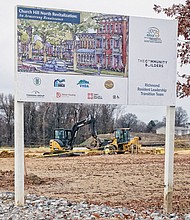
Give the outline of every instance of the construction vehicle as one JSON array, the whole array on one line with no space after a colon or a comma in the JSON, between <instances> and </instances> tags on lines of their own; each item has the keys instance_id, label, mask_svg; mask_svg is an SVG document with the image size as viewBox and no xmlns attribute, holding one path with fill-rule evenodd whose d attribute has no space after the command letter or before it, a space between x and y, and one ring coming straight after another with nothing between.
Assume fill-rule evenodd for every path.
<instances>
[{"instance_id":1,"label":"construction vehicle","mask_svg":"<svg viewBox=\"0 0 190 220\"><path fill-rule=\"evenodd\" d=\"M114 137L111 142L108 143L104 148L105 153L108 154L112 154L116 153L119 154L128 152L131 153L138 153L140 148L141 148L141 144L138 142L142 139L141 138L136 136L136 137L131 138L130 133L130 128L118 128L114 130Z\"/></svg>"},{"instance_id":2,"label":"construction vehicle","mask_svg":"<svg viewBox=\"0 0 190 220\"><path fill-rule=\"evenodd\" d=\"M124 153L128 152L131 153L138 152L141 146L139 143L140 138L138 137L131 138L130 135L130 129L128 128L118 128L114 130L114 138L108 140L104 140L102 141L98 138L96 128L96 121L94 117L90 116L88 116L88 117L80 121L75 123L71 129L60 128L54 129L54 138L50 140L50 152L47 152L43 154L46 156L50 156L57 155L55 156L68 155L72 156L76 153L73 149L76 137L79 129L83 127L83 126L90 125L91 135L93 138L93 147L92 144L90 149L81 150L81 152L86 154L91 153L91 154L96 153L109 154L120 153Z\"/></svg>"},{"instance_id":3,"label":"construction vehicle","mask_svg":"<svg viewBox=\"0 0 190 220\"><path fill-rule=\"evenodd\" d=\"M91 134L97 144L99 141L99 140L97 136L95 121L96 122L95 118L91 116L88 116L88 117L80 121L75 123L71 129L58 128L54 130L54 138L50 140L50 152L52 153L56 153L60 152L69 151L73 150L73 148L77 134L78 130L84 126L86 125L90 125Z\"/></svg>"}]
</instances>

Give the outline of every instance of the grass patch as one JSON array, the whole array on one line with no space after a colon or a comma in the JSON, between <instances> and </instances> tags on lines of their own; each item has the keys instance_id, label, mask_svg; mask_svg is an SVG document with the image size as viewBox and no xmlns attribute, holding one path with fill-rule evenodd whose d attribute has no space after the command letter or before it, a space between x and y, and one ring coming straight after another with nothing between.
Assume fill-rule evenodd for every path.
<instances>
[{"instance_id":1,"label":"grass patch","mask_svg":"<svg viewBox=\"0 0 190 220\"><path fill-rule=\"evenodd\" d=\"M87 68L83 68L81 69L77 69L76 72L81 73L88 75L98 75L98 71L95 69ZM108 70L103 70L105 69L101 70L101 74L108 75L117 76L121 76L121 78L124 74L125 73L119 72Z\"/></svg>"}]
</instances>

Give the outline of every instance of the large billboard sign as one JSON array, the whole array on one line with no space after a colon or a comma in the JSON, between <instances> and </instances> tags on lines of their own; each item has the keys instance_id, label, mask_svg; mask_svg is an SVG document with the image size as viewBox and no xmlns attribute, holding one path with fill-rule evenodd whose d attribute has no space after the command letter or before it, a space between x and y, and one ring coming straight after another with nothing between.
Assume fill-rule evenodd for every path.
<instances>
[{"instance_id":1,"label":"large billboard sign","mask_svg":"<svg viewBox=\"0 0 190 220\"><path fill-rule=\"evenodd\" d=\"M130 17L122 15L118 15L89 12L81 12L40 8L34 8L22 6L17 6L17 32L16 77L16 92L18 101L29 102L55 102L78 103L121 104L165 105L175 105L176 53L176 30L177 26L176 21L155 19Z\"/></svg>"}]
</instances>

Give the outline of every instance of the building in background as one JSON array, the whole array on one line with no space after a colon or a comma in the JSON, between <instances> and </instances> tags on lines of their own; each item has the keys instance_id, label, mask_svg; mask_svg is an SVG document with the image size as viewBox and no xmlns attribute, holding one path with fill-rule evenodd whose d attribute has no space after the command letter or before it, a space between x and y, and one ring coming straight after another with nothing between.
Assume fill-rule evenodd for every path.
<instances>
[{"instance_id":1,"label":"building in background","mask_svg":"<svg viewBox=\"0 0 190 220\"><path fill-rule=\"evenodd\" d=\"M190 134L190 127L188 126L186 127L175 127L175 135L185 135ZM166 132L166 127L161 127L157 129L156 130L156 134L165 134Z\"/></svg>"}]
</instances>

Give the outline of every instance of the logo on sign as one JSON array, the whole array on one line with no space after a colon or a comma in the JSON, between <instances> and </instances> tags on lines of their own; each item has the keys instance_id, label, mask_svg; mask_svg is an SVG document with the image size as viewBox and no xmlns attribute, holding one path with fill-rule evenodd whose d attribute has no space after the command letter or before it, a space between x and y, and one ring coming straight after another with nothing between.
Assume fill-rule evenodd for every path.
<instances>
[{"instance_id":1,"label":"logo on sign","mask_svg":"<svg viewBox=\"0 0 190 220\"><path fill-rule=\"evenodd\" d=\"M56 92L56 98L61 98L61 93L60 92Z\"/></svg>"},{"instance_id":2,"label":"logo on sign","mask_svg":"<svg viewBox=\"0 0 190 220\"><path fill-rule=\"evenodd\" d=\"M90 99L102 99L104 98L100 95L96 93L88 93L87 98Z\"/></svg>"},{"instance_id":3,"label":"logo on sign","mask_svg":"<svg viewBox=\"0 0 190 220\"><path fill-rule=\"evenodd\" d=\"M113 95L113 99L115 100L116 99L120 99L119 95Z\"/></svg>"},{"instance_id":4,"label":"logo on sign","mask_svg":"<svg viewBox=\"0 0 190 220\"><path fill-rule=\"evenodd\" d=\"M40 92L36 90L35 90L30 93L29 93L25 95L29 98L44 98L45 95L44 94L40 94Z\"/></svg>"},{"instance_id":5,"label":"logo on sign","mask_svg":"<svg viewBox=\"0 0 190 220\"><path fill-rule=\"evenodd\" d=\"M160 32L158 28L154 27L149 27L145 37L144 38L144 42L153 43L162 43L161 37L160 36Z\"/></svg>"},{"instance_id":6,"label":"logo on sign","mask_svg":"<svg viewBox=\"0 0 190 220\"><path fill-rule=\"evenodd\" d=\"M114 82L110 80L107 80L107 82L106 80L104 84L105 88L110 89L112 89L114 86Z\"/></svg>"},{"instance_id":7,"label":"logo on sign","mask_svg":"<svg viewBox=\"0 0 190 220\"><path fill-rule=\"evenodd\" d=\"M75 94L71 94L73 93L68 94L64 93L56 92L56 98L67 98L74 97L77 95Z\"/></svg>"},{"instance_id":8,"label":"logo on sign","mask_svg":"<svg viewBox=\"0 0 190 220\"><path fill-rule=\"evenodd\" d=\"M78 85L82 88L89 88L90 83L88 82L90 81L85 80L81 80L76 84Z\"/></svg>"},{"instance_id":9,"label":"logo on sign","mask_svg":"<svg viewBox=\"0 0 190 220\"><path fill-rule=\"evenodd\" d=\"M164 60L158 60L144 59L138 59L138 63L143 63L146 68L164 68L168 63L168 61Z\"/></svg>"},{"instance_id":10,"label":"logo on sign","mask_svg":"<svg viewBox=\"0 0 190 220\"><path fill-rule=\"evenodd\" d=\"M35 77L33 80L33 83L37 86L39 86L41 83L41 79L39 77Z\"/></svg>"},{"instance_id":11,"label":"logo on sign","mask_svg":"<svg viewBox=\"0 0 190 220\"><path fill-rule=\"evenodd\" d=\"M54 87L65 87L65 79L57 79L55 80L54 81Z\"/></svg>"}]
</instances>

